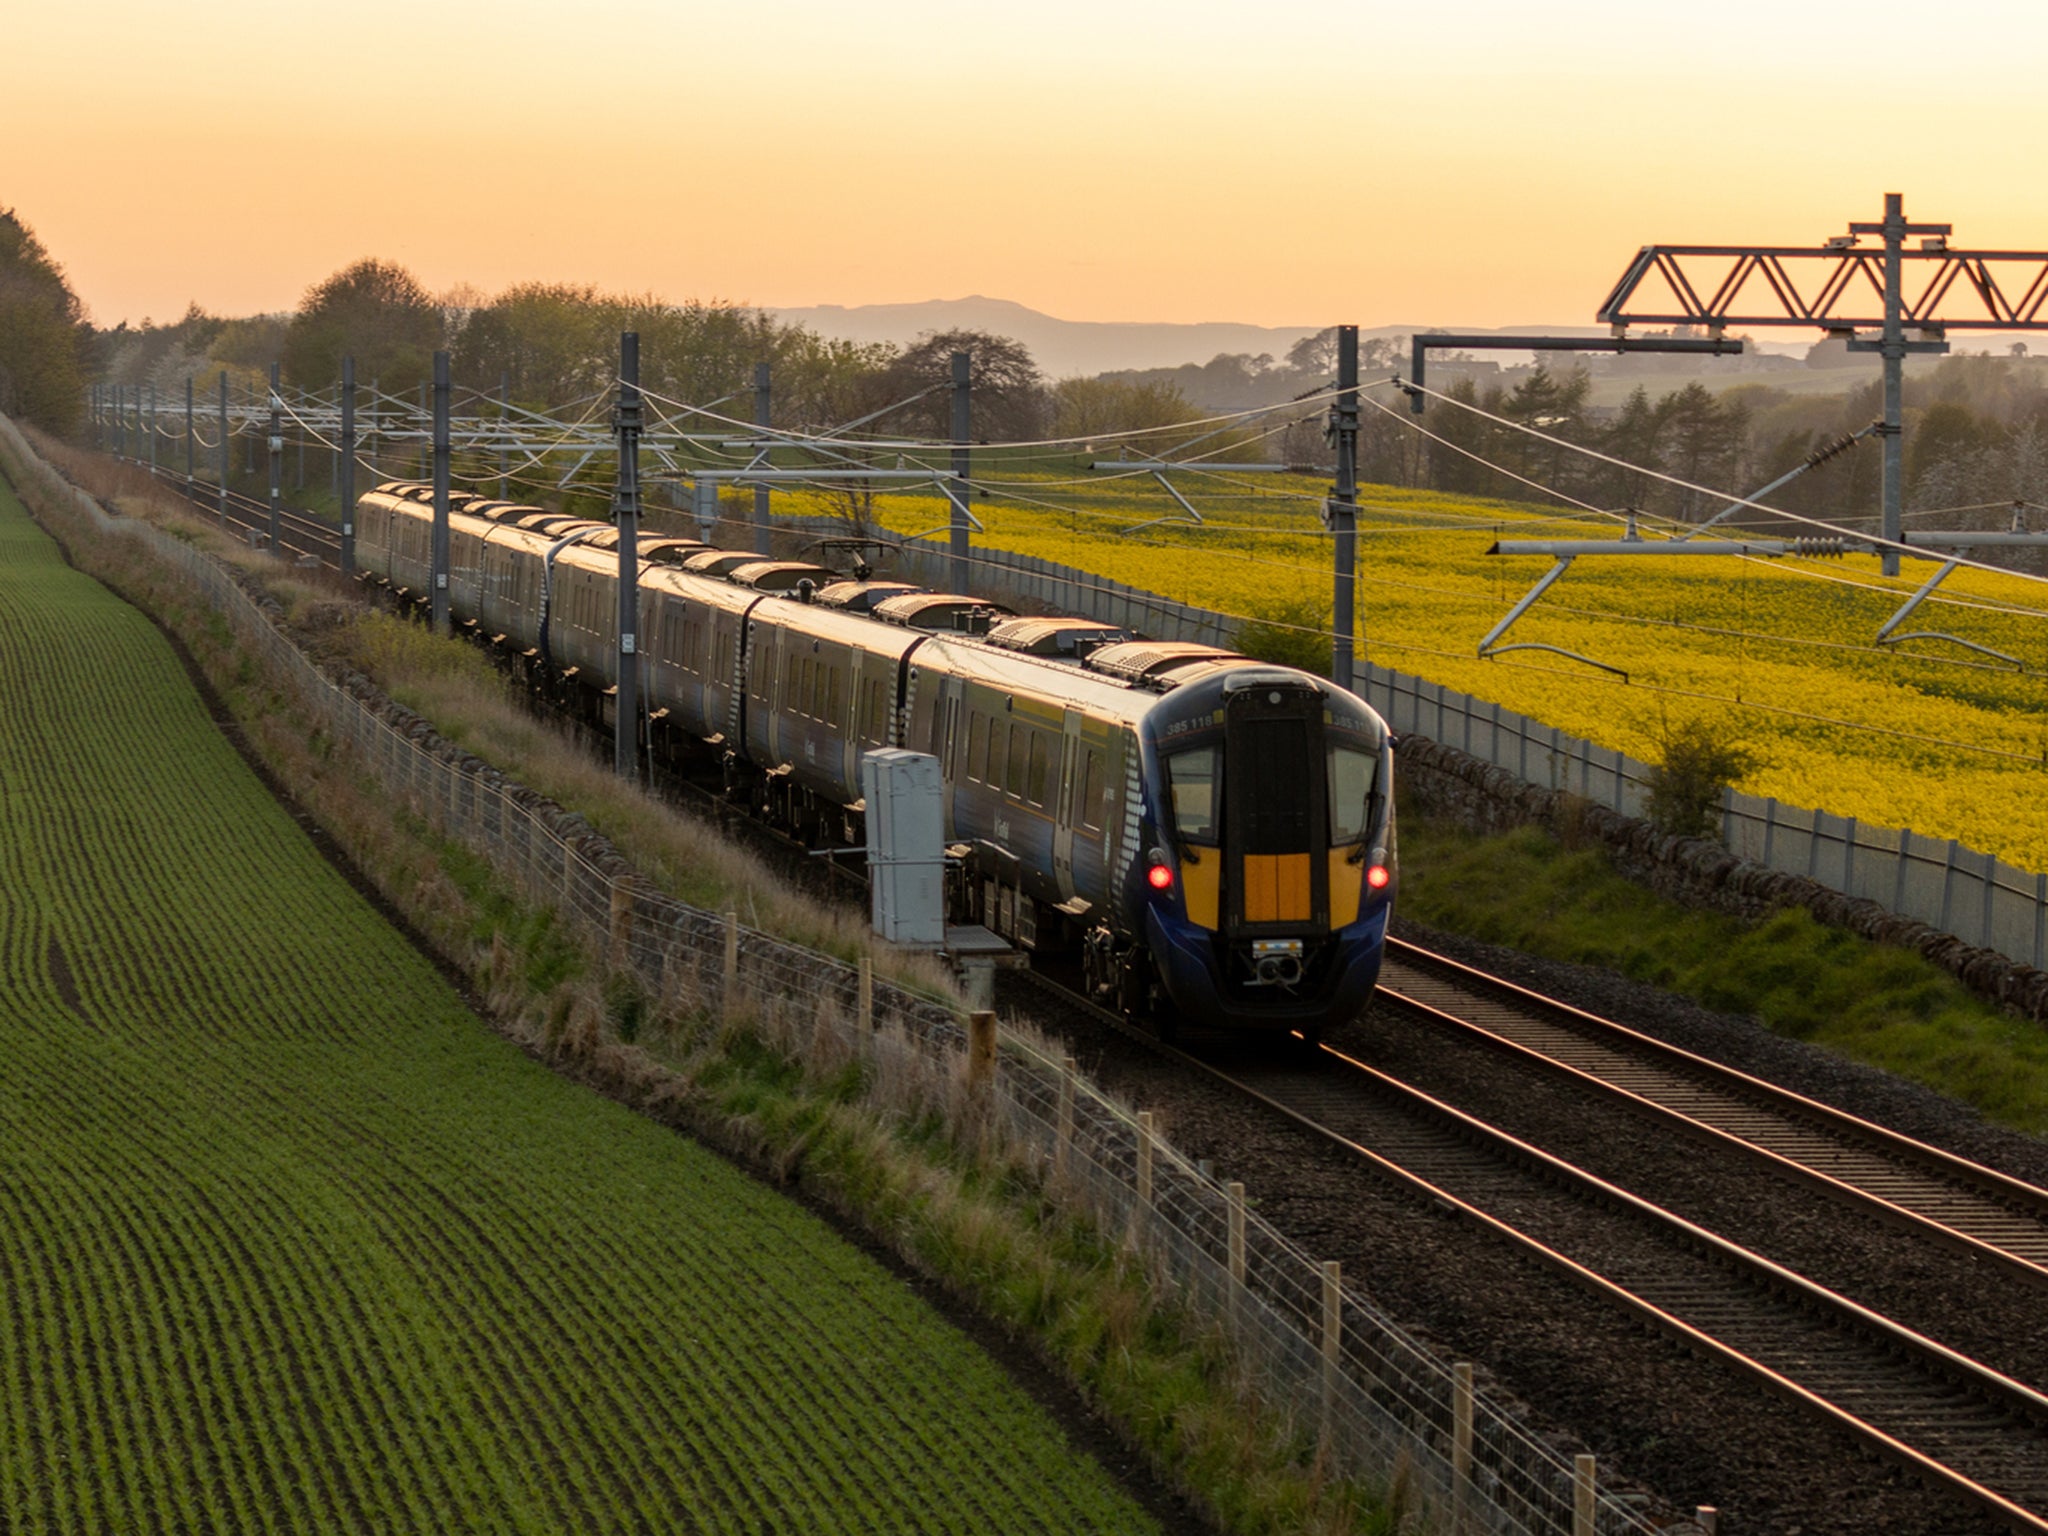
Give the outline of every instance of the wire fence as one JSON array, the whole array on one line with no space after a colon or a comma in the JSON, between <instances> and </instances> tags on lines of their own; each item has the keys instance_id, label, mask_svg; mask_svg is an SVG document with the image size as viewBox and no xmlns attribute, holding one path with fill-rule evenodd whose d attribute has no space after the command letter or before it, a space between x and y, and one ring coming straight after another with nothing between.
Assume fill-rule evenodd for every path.
<instances>
[{"instance_id":1,"label":"wire fence","mask_svg":"<svg viewBox=\"0 0 2048 1536\"><path fill-rule=\"evenodd\" d=\"M1405 1490L1424 1527L1463 1533L1556 1533L1561 1536L1697 1531L1652 1520L1646 1498L1599 1488L1591 1456L1568 1459L1533 1433L1521 1416L1474 1388L1470 1366L1447 1364L1258 1215L1242 1186L1218 1184L1154 1132L1149 1114L1128 1112L1101 1095L1074 1067L1011 1030L1000 1030L996 1073L969 1109L1003 1130L1010 1151L1043 1171L1054 1197L1127 1245L1146 1265L1156 1287L1223 1331L1248 1391L1320 1454L1332 1476ZM866 964L850 964L666 896L580 819L415 726L401 728L319 671L214 559L145 523L113 516L44 466L4 416L0 436L24 472L37 473L102 535L134 538L191 581L251 651L288 683L395 802L486 857L529 900L565 916L637 977L663 1008L752 1021L783 1049L866 1064L872 1097L916 1112L959 1099L967 1025L951 1005L877 979Z\"/></svg>"},{"instance_id":2,"label":"wire fence","mask_svg":"<svg viewBox=\"0 0 2048 1536\"><path fill-rule=\"evenodd\" d=\"M1732 853L1777 872L1804 877L2038 969L2048 967L2048 875L2021 869L1952 839L1942 839L1723 789L1720 839ZM1645 814L1651 766L1498 706L1390 669L1367 664L1362 670L1360 691L1399 733L1420 734L1544 788L1563 790L1630 816Z\"/></svg>"},{"instance_id":3,"label":"wire fence","mask_svg":"<svg viewBox=\"0 0 2048 1536\"><path fill-rule=\"evenodd\" d=\"M2048 874L2012 865L1954 840L1873 824L1726 789L1723 794L1721 840L1732 853L1777 872L1801 876L2037 969L2048 969ZM1568 792L1631 817L1645 814L1651 766L1498 705L1393 669L1362 663L1356 674L1357 690L1399 734L1423 735L1537 786ZM977 544L972 556L977 573L998 595L1006 591L1066 611L1137 630L1152 638L1230 646L1247 619L1182 603L1074 568ZM902 541L904 567L926 582L947 580L946 547L932 540Z\"/></svg>"}]
</instances>

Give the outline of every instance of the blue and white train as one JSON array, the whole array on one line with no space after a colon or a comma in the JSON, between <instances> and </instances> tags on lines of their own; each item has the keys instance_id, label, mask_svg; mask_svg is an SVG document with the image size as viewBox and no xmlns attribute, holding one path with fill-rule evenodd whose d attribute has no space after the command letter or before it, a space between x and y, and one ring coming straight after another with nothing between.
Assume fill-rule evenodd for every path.
<instances>
[{"instance_id":1,"label":"blue and white train","mask_svg":"<svg viewBox=\"0 0 2048 1536\"><path fill-rule=\"evenodd\" d=\"M861 756L886 745L930 753L942 763L952 919L983 923L1029 952L1075 954L1094 997L1161 1024L1315 1035L1363 1009L1377 980L1397 873L1390 731L1370 706L1320 677L1197 644L1149 642L1093 620L1012 615L997 605L664 537L640 539L638 642L649 751L665 762L715 754L730 793L816 846L862 844ZM618 652L617 535L612 526L456 495L449 520L449 606L453 621L593 722L609 726ZM431 577L431 488L392 481L359 500L356 551L363 578L424 606Z\"/></svg>"}]
</instances>

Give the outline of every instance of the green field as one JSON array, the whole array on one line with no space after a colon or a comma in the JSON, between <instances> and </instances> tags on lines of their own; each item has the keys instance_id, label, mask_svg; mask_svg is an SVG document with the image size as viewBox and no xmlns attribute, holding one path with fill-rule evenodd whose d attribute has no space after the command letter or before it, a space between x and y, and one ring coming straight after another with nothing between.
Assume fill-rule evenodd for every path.
<instances>
[{"instance_id":1,"label":"green field","mask_svg":"<svg viewBox=\"0 0 2048 1536\"><path fill-rule=\"evenodd\" d=\"M0 1531L1138 1531L1152 1522L982 1353L822 1224L687 1141L558 1079L481 1025L428 964L332 871L211 725L170 650L145 619L69 568L0 487L0 1192Z\"/></svg>"}]
</instances>

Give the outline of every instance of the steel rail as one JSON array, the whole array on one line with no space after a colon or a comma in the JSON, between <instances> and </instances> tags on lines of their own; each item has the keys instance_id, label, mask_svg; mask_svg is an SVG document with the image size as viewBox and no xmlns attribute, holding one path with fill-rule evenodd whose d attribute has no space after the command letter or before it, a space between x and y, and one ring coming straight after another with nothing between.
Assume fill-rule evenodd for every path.
<instances>
[{"instance_id":1,"label":"steel rail","mask_svg":"<svg viewBox=\"0 0 2048 1536\"><path fill-rule=\"evenodd\" d=\"M1304 1065L1265 1069L1219 1066L1134 1028L1129 1022L1033 973L1022 973L1033 985L1349 1153L1438 1208L1475 1222L1576 1283L1712 1355L1996 1517L2014 1530L2048 1536L2048 1397L1773 1261L1326 1045ZM1629 1280L1605 1272L1452 1186L1499 1177L1504 1170L1523 1183L1521 1205L1531 1184L1610 1211L1653 1242L1692 1254L1694 1270ZM1972 1426L1990 1436L2014 1426L2029 1439L2006 1463L2038 1471L2023 1490L2002 1489L1943 1458L1983 1460L1981 1444L1968 1457L1914 1443L1915 1426L1941 1425L1952 1439ZM1321 1095L1344 1104L1361 1124L1341 1129L1303 1099ZM1722 1335L1744 1330L1778 1334L1778 1355ZM1872 1383L1891 1372L1891 1410ZM1333 1064L1350 1083L1334 1091ZM1913 1403L1901 1407L1906 1383L1918 1393ZM1357 1115L1368 1096L1377 1101L1371 1114ZM1409 1149L1385 1147L1406 1137Z\"/></svg>"},{"instance_id":2,"label":"steel rail","mask_svg":"<svg viewBox=\"0 0 2048 1536\"><path fill-rule=\"evenodd\" d=\"M296 509L280 509L283 552L294 555L318 557L323 567L337 571L340 567L340 535L338 527ZM216 481L193 480L188 488L181 474L160 465L156 475L158 483L208 516L219 516L220 487ZM268 535L269 503L231 489L227 493L229 526L253 533Z\"/></svg>"},{"instance_id":3,"label":"steel rail","mask_svg":"<svg viewBox=\"0 0 2048 1536\"><path fill-rule=\"evenodd\" d=\"M1763 1257L1325 1045L1320 1052L1408 1116L1433 1121L1452 1143L1492 1164L1518 1164L1546 1184L1627 1214L1662 1244L1684 1247L1733 1278L1700 1295L1700 1277L1663 1274L1630 1282L1605 1273L1433 1178L1234 1073L1186 1058L1223 1082L1361 1157L1395 1180L1487 1227L1569 1277L1762 1381L2022 1531L2048 1534L2048 1397ZM2005 1462L2035 1469L2038 1486L2003 1491L1907 1438L1915 1426L1946 1419L1951 1437L1970 1427L1970 1417L1983 1419L1971 1459L2007 1453L1985 1438L2019 1423L2028 1443ZM1767 1337L1743 1343L1721 1336L1740 1327ZM1799 1376L1818 1369L1839 1380L1814 1386ZM1846 1388L1867 1405L1859 1408L1837 1401ZM1982 1408L1957 1412L1958 1393ZM1759 1303L1778 1315L1772 1319L1755 1311Z\"/></svg>"},{"instance_id":4,"label":"steel rail","mask_svg":"<svg viewBox=\"0 0 2048 1536\"><path fill-rule=\"evenodd\" d=\"M1377 994L1471 1039L1616 1098L1714 1144L1741 1149L1830 1194L1938 1241L1988 1259L2033 1285L2048 1285L2048 1191L1826 1104L1412 944L1389 940L1389 967ZM1493 1016L1477 1020L1451 1010L1475 1001L1491 1005Z\"/></svg>"}]
</instances>

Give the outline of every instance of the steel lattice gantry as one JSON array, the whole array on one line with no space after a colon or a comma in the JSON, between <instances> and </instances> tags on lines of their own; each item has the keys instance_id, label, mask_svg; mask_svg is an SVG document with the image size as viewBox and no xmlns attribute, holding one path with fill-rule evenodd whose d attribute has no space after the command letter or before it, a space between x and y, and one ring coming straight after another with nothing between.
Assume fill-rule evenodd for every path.
<instances>
[{"instance_id":1,"label":"steel lattice gantry","mask_svg":"<svg viewBox=\"0 0 2048 1536\"><path fill-rule=\"evenodd\" d=\"M1900 193L1891 193L1881 222L1858 222L1817 248L1713 245L1655 245L1643 247L1596 314L1621 337L1631 325L1698 326L1717 339L1730 328L1813 327L1848 339L1850 350L1880 353L1884 371L1884 463L1882 557L1886 575L1898 574L1903 470L1902 419L1903 359L1910 353L1946 353L1949 328L1992 331L2048 331L2048 251L1965 250L1949 246L1950 224L1908 222Z\"/></svg>"}]
</instances>

